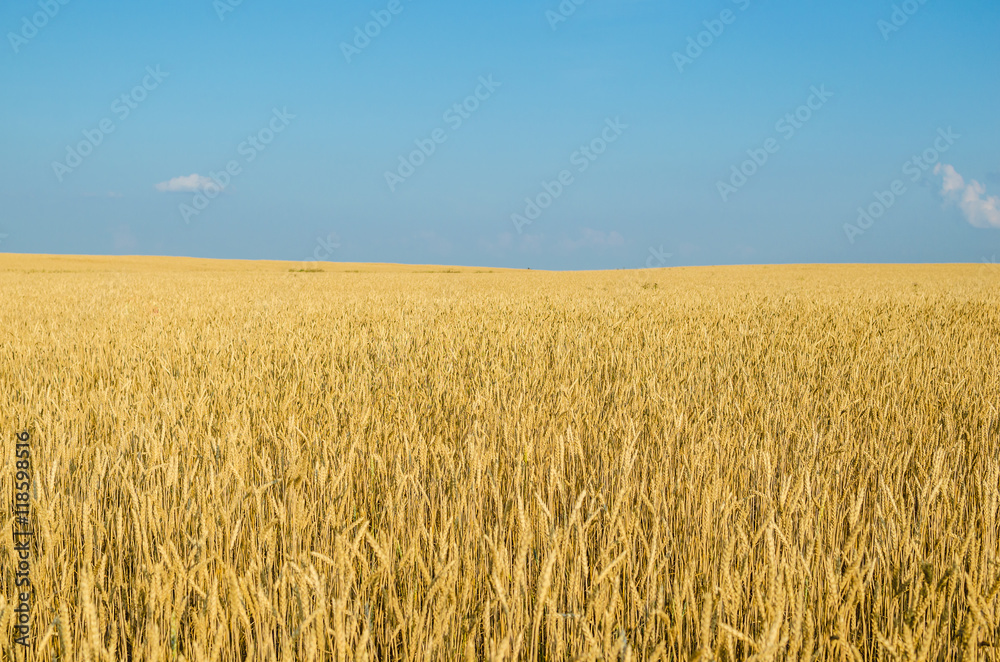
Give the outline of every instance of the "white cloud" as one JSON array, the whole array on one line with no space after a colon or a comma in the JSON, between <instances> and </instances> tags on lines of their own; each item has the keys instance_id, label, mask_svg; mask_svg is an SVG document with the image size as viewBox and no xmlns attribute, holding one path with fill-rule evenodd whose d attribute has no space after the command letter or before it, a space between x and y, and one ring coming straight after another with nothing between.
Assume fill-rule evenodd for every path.
<instances>
[{"instance_id":1,"label":"white cloud","mask_svg":"<svg viewBox=\"0 0 1000 662\"><path fill-rule=\"evenodd\" d=\"M220 186L211 178L195 174L191 175L178 177L156 184L155 189L162 192L197 192L209 189L213 189L220 190Z\"/></svg>"},{"instance_id":2,"label":"white cloud","mask_svg":"<svg viewBox=\"0 0 1000 662\"><path fill-rule=\"evenodd\" d=\"M943 177L941 193L947 200L958 204L970 224L980 228L1000 228L1000 198L993 196L987 196L985 188L981 183L975 180L971 180L967 183L961 174L957 172L953 166L939 163L934 169L934 173Z\"/></svg>"},{"instance_id":3,"label":"white cloud","mask_svg":"<svg viewBox=\"0 0 1000 662\"><path fill-rule=\"evenodd\" d=\"M965 188L964 178L955 170L953 166L945 164L938 164L935 168L934 173L939 174L944 173L943 177L942 194L946 196L950 196L955 194Z\"/></svg>"}]
</instances>

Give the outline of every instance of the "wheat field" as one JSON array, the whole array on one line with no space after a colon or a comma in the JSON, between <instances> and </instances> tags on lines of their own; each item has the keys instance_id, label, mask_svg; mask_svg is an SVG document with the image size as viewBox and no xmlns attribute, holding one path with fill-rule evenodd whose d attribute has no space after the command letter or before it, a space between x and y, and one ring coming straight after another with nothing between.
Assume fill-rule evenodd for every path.
<instances>
[{"instance_id":1,"label":"wheat field","mask_svg":"<svg viewBox=\"0 0 1000 662\"><path fill-rule=\"evenodd\" d=\"M1000 268L992 266L781 266L568 273L332 264L304 273L294 264L155 259L0 256L0 426L3 454L0 499L13 504L16 433L28 430L32 446L31 644L26 652L14 642L16 595L12 511L0 512L0 659L56 660L999 660L1000 650Z\"/></svg>"}]
</instances>

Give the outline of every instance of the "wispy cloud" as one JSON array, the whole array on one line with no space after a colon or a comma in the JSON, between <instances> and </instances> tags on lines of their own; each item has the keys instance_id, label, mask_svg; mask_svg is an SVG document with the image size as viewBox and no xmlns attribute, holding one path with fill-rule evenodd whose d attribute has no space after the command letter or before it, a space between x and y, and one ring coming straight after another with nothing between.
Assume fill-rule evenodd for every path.
<instances>
[{"instance_id":1,"label":"wispy cloud","mask_svg":"<svg viewBox=\"0 0 1000 662\"><path fill-rule=\"evenodd\" d=\"M218 190L222 188L212 179L208 177L196 174L193 175L176 177L167 181L156 184L155 189L162 192L179 192L184 193L197 192L209 189L214 189Z\"/></svg>"},{"instance_id":2,"label":"wispy cloud","mask_svg":"<svg viewBox=\"0 0 1000 662\"><path fill-rule=\"evenodd\" d=\"M966 181L964 177L956 171L952 165L938 163L933 172L942 177L942 185L941 194L948 200L958 205L971 225L981 228L1000 228L1000 198L986 195L985 186L975 180Z\"/></svg>"}]
</instances>

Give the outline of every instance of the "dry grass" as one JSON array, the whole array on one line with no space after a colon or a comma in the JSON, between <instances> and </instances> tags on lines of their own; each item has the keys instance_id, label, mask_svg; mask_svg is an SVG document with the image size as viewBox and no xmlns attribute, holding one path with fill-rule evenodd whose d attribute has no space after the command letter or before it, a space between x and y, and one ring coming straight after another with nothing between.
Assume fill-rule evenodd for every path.
<instances>
[{"instance_id":1,"label":"dry grass","mask_svg":"<svg viewBox=\"0 0 1000 662\"><path fill-rule=\"evenodd\" d=\"M455 660L460 659L603 660L998 660L1000 614L1000 269L980 266L732 268L578 274L506 273L297 273L292 264L217 265L197 270L162 261L76 264L4 257L0 261L0 426L5 466L13 466L14 432L27 427L34 435L34 627L38 660ZM0 514L0 630L10 633L14 606L10 514ZM13 477L0 471L0 501L12 503ZM12 658L11 636L3 637L0 658Z\"/></svg>"}]
</instances>

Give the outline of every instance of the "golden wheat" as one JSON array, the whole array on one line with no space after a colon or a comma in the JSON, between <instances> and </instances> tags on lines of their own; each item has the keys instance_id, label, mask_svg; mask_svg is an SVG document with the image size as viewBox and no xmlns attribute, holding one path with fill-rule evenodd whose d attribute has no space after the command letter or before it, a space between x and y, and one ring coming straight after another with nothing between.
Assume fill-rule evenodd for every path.
<instances>
[{"instance_id":1,"label":"golden wheat","mask_svg":"<svg viewBox=\"0 0 1000 662\"><path fill-rule=\"evenodd\" d=\"M0 422L4 463L0 499L12 504L15 433L30 431L33 456L32 653L37 660L599 660L997 660L1000 649L1000 274L981 266L759 267L572 274L346 265L321 273L291 272L291 264L0 256ZM15 659L12 516L5 512L0 547L0 658Z\"/></svg>"}]
</instances>

